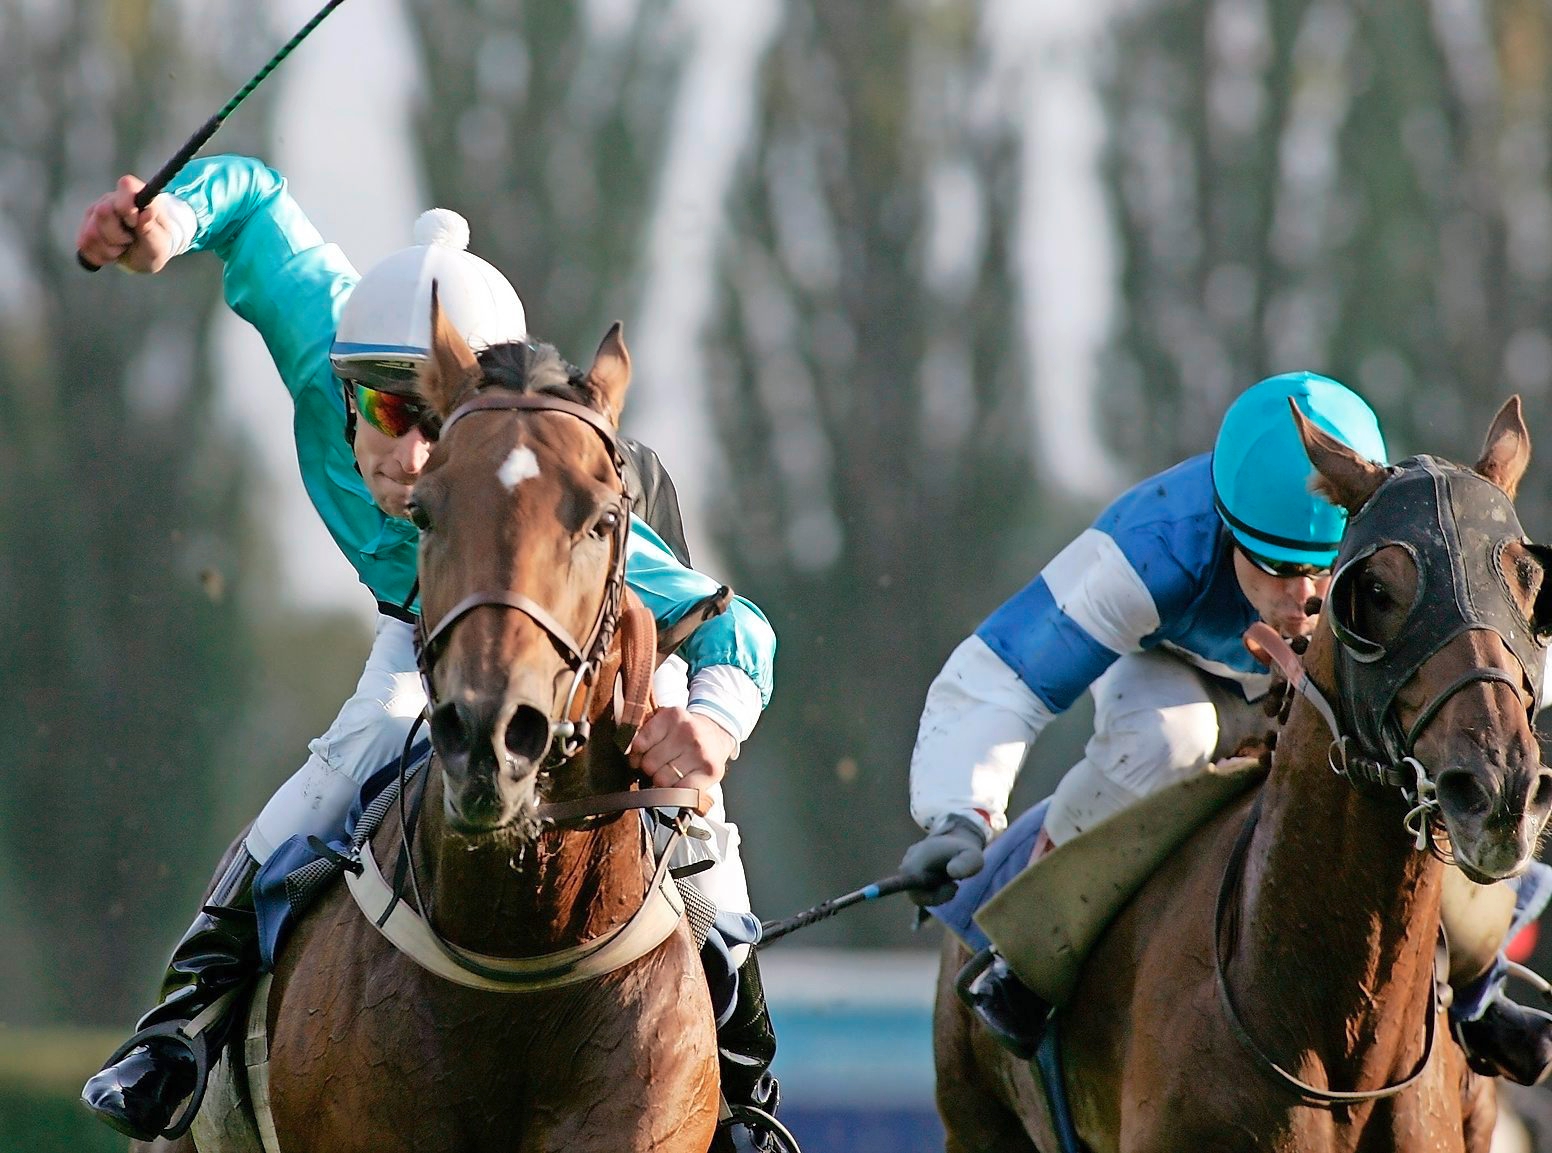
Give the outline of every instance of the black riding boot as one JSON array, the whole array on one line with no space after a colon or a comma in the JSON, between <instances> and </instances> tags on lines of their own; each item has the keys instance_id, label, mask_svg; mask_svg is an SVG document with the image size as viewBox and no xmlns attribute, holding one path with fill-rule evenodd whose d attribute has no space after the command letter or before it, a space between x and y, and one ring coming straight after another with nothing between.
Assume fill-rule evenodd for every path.
<instances>
[{"instance_id":1,"label":"black riding boot","mask_svg":"<svg viewBox=\"0 0 1552 1153\"><path fill-rule=\"evenodd\" d=\"M139 1032L156 1026L187 1025L229 991L241 986L257 974L260 962L256 916L253 909L252 884L259 865L241 848L218 881L209 899L174 950L163 984L160 1003L139 1021ZM148 1142L166 1131L181 1102L196 1090L197 1063L188 1041L164 1031L130 1047L86 1083L81 1098L93 1113L123 1134ZM231 1017L228 1011L201 1031L201 1041L213 1062ZM183 1119L190 1120L199 1102L193 1102Z\"/></svg>"},{"instance_id":2,"label":"black riding boot","mask_svg":"<svg viewBox=\"0 0 1552 1153\"><path fill-rule=\"evenodd\" d=\"M1478 1020L1454 1022L1454 1033L1466 1054L1469 1066L1479 1074L1502 1077L1524 1085L1540 1085L1552 1074L1552 1015L1519 1005L1500 994L1490 1002Z\"/></svg>"},{"instance_id":3,"label":"black riding boot","mask_svg":"<svg viewBox=\"0 0 1552 1153\"><path fill-rule=\"evenodd\" d=\"M1000 955L988 950L973 958L961 973L957 987L961 997L997 1041L1011 1052L1025 1060L1033 1059L1043 1036L1052 1006L1020 981Z\"/></svg>"},{"instance_id":4,"label":"black riding boot","mask_svg":"<svg viewBox=\"0 0 1552 1153\"><path fill-rule=\"evenodd\" d=\"M776 1039L768 1010L755 951L751 951L738 972L738 992L732 1017L717 1032L722 1095L734 1113L734 1123L744 1124L738 1110L751 1108L773 1117L779 1104L779 1087L769 1068L776 1051ZM719 1126L710 1153L731 1153L735 1148L728 1123ZM771 1135L760 1128L756 1117L749 1117L753 1124L747 1125L754 1148L764 1151L773 1147Z\"/></svg>"}]
</instances>

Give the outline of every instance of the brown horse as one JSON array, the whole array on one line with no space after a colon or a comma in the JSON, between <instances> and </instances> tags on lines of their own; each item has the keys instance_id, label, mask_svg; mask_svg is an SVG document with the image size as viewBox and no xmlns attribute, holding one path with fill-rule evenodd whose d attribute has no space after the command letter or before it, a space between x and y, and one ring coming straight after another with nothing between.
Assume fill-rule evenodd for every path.
<instances>
[{"instance_id":1,"label":"brown horse","mask_svg":"<svg viewBox=\"0 0 1552 1153\"><path fill-rule=\"evenodd\" d=\"M705 1153L712 1141L719 1103L714 1021L697 951L682 916L651 951L605 973L541 988L561 965L632 921L660 884L614 718L614 661L636 666L623 574L629 509L613 432L629 381L629 359L618 326L610 330L585 378L534 370L534 347L506 346L484 353L484 369L432 301L435 346L421 385L445 426L412 499L421 542L422 665L431 704L432 761L413 845L415 887L425 896L427 919L456 967L500 981L513 968L540 974L528 991L487 991L435 975L387 942L343 888L335 885L302 919L278 964L268 1002L270 1108L285 1153L421 1149L533 1153L586 1150ZM389 876L402 826L394 808L371 844ZM595 717L590 739L576 752L578 721Z\"/></svg>"},{"instance_id":2,"label":"brown horse","mask_svg":"<svg viewBox=\"0 0 1552 1153\"><path fill-rule=\"evenodd\" d=\"M1510 647L1542 636L1549 623L1543 556L1523 540L1510 503L1529 459L1529 442L1516 397L1497 415L1474 473L1421 457L1389 470L1370 464L1294 413L1326 495L1353 513L1320 625L1304 660L1309 683L1332 702L1348 743L1339 743L1311 699L1297 697L1257 800L1242 802L1199 831L1141 890L1094 947L1062 1018L1061 1050L1077 1136L1093 1151L1316 1150L1487 1151L1496 1112L1492 1082L1472 1073L1442 1022L1433 991L1445 844L1464 873L1479 882L1516 875L1530 862L1552 802L1552 775L1542 766L1531 722L1533 678ZM1047 1104L1031 1067L997 1046L952 990L966 951L951 939L944 953L935 1018L937 1095L951 1153L1058 1149ZM1478 623L1440 629L1436 613L1464 559L1492 565L1495 587L1472 592L1521 631ZM1493 515L1472 524L1423 515L1416 494L1452 486L1485 490L1481 477L1497 486ZM1402 734L1384 743L1393 754L1365 767L1363 733ZM1355 525L1392 529L1354 552ZM1420 830L1437 851L1419 851ZM1394 703L1371 686L1390 684Z\"/></svg>"}]
</instances>

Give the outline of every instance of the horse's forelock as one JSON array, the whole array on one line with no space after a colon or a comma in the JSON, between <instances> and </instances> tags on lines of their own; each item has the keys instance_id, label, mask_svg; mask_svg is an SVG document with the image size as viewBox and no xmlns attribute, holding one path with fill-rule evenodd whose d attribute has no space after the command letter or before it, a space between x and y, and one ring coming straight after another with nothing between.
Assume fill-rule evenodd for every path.
<instances>
[{"instance_id":1,"label":"horse's forelock","mask_svg":"<svg viewBox=\"0 0 1552 1153\"><path fill-rule=\"evenodd\" d=\"M547 393L581 403L587 403L588 397L581 370L567 362L553 345L536 341L521 341L494 345L483 350L477 355L486 387L498 387L521 393Z\"/></svg>"}]
</instances>

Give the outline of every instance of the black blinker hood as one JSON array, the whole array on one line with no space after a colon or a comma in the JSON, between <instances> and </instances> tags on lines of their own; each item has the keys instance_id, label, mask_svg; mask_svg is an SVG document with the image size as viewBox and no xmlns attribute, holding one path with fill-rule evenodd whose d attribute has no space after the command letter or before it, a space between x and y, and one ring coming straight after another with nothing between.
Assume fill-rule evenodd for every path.
<instances>
[{"instance_id":1,"label":"black blinker hood","mask_svg":"<svg viewBox=\"0 0 1552 1153\"><path fill-rule=\"evenodd\" d=\"M1364 754L1394 764L1411 754L1410 742L1392 711L1397 692L1430 658L1460 633L1476 628L1494 631L1518 660L1533 697L1540 700L1547 639L1538 635L1512 596L1501 564L1505 545L1525 538L1512 502L1500 487L1472 471L1425 454L1401 461L1367 503L1348 519L1327 601L1339 643L1337 658L1338 701L1344 727ZM1344 610L1363 561L1387 544L1406 548L1418 566L1419 583L1415 603L1399 637L1386 647L1355 634ZM1440 698L1424 712L1430 717L1444 701Z\"/></svg>"}]
</instances>

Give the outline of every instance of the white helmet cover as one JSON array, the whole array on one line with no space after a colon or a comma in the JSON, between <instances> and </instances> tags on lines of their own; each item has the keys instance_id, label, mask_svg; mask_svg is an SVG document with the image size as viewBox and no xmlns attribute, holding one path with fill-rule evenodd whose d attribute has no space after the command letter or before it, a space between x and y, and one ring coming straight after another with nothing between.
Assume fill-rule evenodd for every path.
<instances>
[{"instance_id":1,"label":"white helmet cover","mask_svg":"<svg viewBox=\"0 0 1552 1153\"><path fill-rule=\"evenodd\" d=\"M344 307L329 357L336 375L385 391L415 394L417 368L429 354L431 285L436 281L441 310L474 350L527 338L524 305L507 279L489 263L467 251L469 228L463 217L448 209L432 209L419 216L414 228L415 245L393 253L374 266L356 285Z\"/></svg>"}]
</instances>

